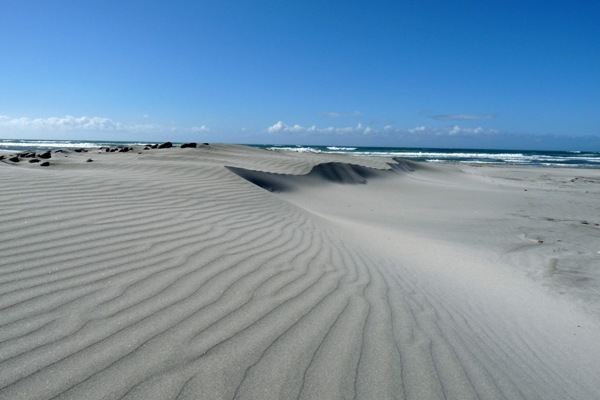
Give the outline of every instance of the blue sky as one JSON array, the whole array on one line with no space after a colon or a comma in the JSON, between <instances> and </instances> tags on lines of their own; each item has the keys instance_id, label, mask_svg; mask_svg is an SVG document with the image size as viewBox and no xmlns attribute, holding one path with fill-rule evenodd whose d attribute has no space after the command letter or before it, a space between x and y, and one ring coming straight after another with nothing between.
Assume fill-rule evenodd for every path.
<instances>
[{"instance_id":1,"label":"blue sky","mask_svg":"<svg viewBox=\"0 0 600 400\"><path fill-rule=\"evenodd\" d=\"M0 138L15 138L180 141L443 147L545 148L600 150L600 7L599 1L313 1L261 0L151 1L3 0L0 15Z\"/></svg>"}]
</instances>

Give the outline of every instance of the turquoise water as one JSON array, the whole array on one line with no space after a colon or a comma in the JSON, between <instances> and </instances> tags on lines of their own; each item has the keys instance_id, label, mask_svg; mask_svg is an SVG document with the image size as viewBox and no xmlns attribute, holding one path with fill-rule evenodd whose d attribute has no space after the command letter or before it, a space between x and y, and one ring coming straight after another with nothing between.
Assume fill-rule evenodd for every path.
<instances>
[{"instance_id":1,"label":"turquoise water","mask_svg":"<svg viewBox=\"0 0 600 400\"><path fill-rule=\"evenodd\" d=\"M282 145L248 145L254 147L274 151L283 151L361 155L394 157L432 163L455 163L538 166L600 168L600 152L508 150L480 149L407 148L401 147L365 147ZM148 142L114 142L106 141L40 140L0 139L0 150L4 150L17 152L31 150L50 150L62 148L95 148L105 146L134 145L142 145Z\"/></svg>"}]
</instances>

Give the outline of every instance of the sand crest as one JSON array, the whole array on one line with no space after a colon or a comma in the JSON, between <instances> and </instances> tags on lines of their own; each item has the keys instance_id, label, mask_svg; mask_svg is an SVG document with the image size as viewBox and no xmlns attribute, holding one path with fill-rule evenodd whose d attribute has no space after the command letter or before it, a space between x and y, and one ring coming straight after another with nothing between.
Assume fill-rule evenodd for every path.
<instances>
[{"instance_id":1,"label":"sand crest","mask_svg":"<svg viewBox=\"0 0 600 400\"><path fill-rule=\"evenodd\" d=\"M600 245L599 174L594 170L571 170L432 166L385 158L275 152L239 146L209 144L193 148L135 149L125 152L53 152L46 168L31 162L0 161L0 399L232 399L393 399L466 399L470 398L583 399L600 398Z\"/></svg>"}]
</instances>

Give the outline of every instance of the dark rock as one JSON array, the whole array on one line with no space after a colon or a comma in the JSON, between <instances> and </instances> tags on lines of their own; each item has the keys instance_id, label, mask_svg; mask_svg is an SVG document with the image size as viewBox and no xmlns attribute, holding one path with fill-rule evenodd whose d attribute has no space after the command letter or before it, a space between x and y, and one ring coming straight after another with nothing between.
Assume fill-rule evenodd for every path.
<instances>
[{"instance_id":1,"label":"dark rock","mask_svg":"<svg viewBox=\"0 0 600 400\"><path fill-rule=\"evenodd\" d=\"M37 159L31 159L30 158L29 163L38 163L41 161Z\"/></svg>"},{"instance_id":2,"label":"dark rock","mask_svg":"<svg viewBox=\"0 0 600 400\"><path fill-rule=\"evenodd\" d=\"M45 167L50 165L51 164L47 161L43 162L40 164L40 166Z\"/></svg>"},{"instance_id":3,"label":"dark rock","mask_svg":"<svg viewBox=\"0 0 600 400\"><path fill-rule=\"evenodd\" d=\"M203 143L204 146L208 146L210 144L208 143Z\"/></svg>"},{"instance_id":4,"label":"dark rock","mask_svg":"<svg viewBox=\"0 0 600 400\"><path fill-rule=\"evenodd\" d=\"M181 148L195 148L197 147L197 143L193 142L189 143L185 143L181 145Z\"/></svg>"},{"instance_id":5,"label":"dark rock","mask_svg":"<svg viewBox=\"0 0 600 400\"><path fill-rule=\"evenodd\" d=\"M143 150L150 150L151 148L147 146L146 147L145 146Z\"/></svg>"},{"instance_id":6,"label":"dark rock","mask_svg":"<svg viewBox=\"0 0 600 400\"><path fill-rule=\"evenodd\" d=\"M129 152L130 150L130 148L128 147L125 147L121 148L117 151L122 152Z\"/></svg>"},{"instance_id":7,"label":"dark rock","mask_svg":"<svg viewBox=\"0 0 600 400\"><path fill-rule=\"evenodd\" d=\"M87 159L86 162L87 162L90 163L88 162L93 162L93 159Z\"/></svg>"},{"instance_id":8,"label":"dark rock","mask_svg":"<svg viewBox=\"0 0 600 400\"><path fill-rule=\"evenodd\" d=\"M8 160L12 162L19 162L20 160L18 156L14 156L8 159Z\"/></svg>"},{"instance_id":9,"label":"dark rock","mask_svg":"<svg viewBox=\"0 0 600 400\"><path fill-rule=\"evenodd\" d=\"M169 148L173 147L172 143L170 142L166 142L164 143L163 143L159 145L158 146L159 149Z\"/></svg>"},{"instance_id":10,"label":"dark rock","mask_svg":"<svg viewBox=\"0 0 600 400\"><path fill-rule=\"evenodd\" d=\"M114 152L118 149L113 148L109 150L111 151L109 152Z\"/></svg>"},{"instance_id":11,"label":"dark rock","mask_svg":"<svg viewBox=\"0 0 600 400\"><path fill-rule=\"evenodd\" d=\"M157 149L159 145L158 144L154 144L150 146L152 149Z\"/></svg>"},{"instance_id":12,"label":"dark rock","mask_svg":"<svg viewBox=\"0 0 600 400\"><path fill-rule=\"evenodd\" d=\"M24 152L17 155L21 158L31 158L35 157L35 152Z\"/></svg>"},{"instance_id":13,"label":"dark rock","mask_svg":"<svg viewBox=\"0 0 600 400\"><path fill-rule=\"evenodd\" d=\"M47 159L51 158L51 154L50 151L46 151L45 153L39 155L38 157L43 159Z\"/></svg>"}]
</instances>

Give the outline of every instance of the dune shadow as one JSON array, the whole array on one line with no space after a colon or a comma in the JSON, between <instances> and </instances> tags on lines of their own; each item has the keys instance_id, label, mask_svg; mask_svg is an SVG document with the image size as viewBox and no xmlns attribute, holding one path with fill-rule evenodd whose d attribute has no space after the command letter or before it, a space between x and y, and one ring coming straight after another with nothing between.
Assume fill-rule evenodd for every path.
<instances>
[{"instance_id":1,"label":"dune shadow","mask_svg":"<svg viewBox=\"0 0 600 400\"><path fill-rule=\"evenodd\" d=\"M412 172L416 170L416 166L411 163L404 160L393 160L397 163L389 163L390 170L381 170L354 164L335 162L330 162L317 165L306 175L281 174L268 172L258 171L235 167L227 166L227 169L244 179L253 184L271 192L291 192L301 185L305 185L330 184L330 183L355 185L356 184L366 184L368 180L388 176L392 174Z\"/></svg>"}]
</instances>

